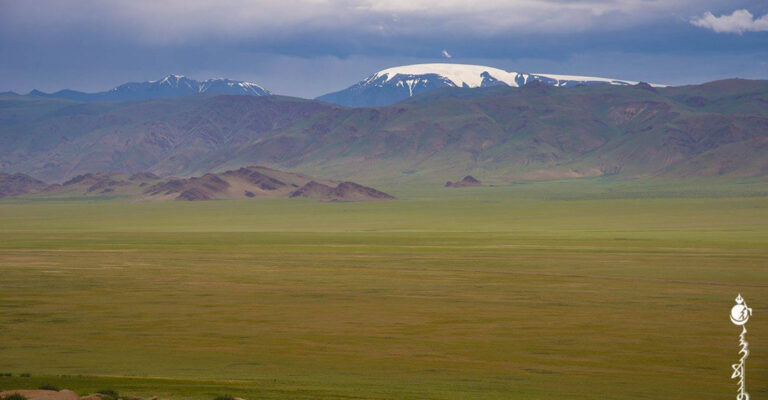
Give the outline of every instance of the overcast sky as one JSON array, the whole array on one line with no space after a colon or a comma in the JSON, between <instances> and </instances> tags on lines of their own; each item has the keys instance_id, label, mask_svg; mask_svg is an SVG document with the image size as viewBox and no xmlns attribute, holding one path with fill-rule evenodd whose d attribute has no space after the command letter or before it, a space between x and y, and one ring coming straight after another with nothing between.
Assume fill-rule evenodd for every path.
<instances>
[{"instance_id":1,"label":"overcast sky","mask_svg":"<svg viewBox=\"0 0 768 400\"><path fill-rule=\"evenodd\" d=\"M0 91L13 90L24 94L34 88L49 92L65 88L89 91L102 91L129 81L153 80L172 73L199 79L222 77L256 82L275 93L305 97L313 97L348 86L378 70L398 65L428 62L483 64L511 71L601 76L677 85L733 77L768 79L768 0L301 0L109 0L0 0Z\"/></svg>"}]
</instances>

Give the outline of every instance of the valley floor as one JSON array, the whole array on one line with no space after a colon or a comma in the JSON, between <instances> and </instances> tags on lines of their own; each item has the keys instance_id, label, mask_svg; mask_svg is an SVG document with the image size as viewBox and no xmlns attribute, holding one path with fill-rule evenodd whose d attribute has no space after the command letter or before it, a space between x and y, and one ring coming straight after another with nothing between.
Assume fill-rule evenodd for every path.
<instances>
[{"instance_id":1,"label":"valley floor","mask_svg":"<svg viewBox=\"0 0 768 400\"><path fill-rule=\"evenodd\" d=\"M84 393L107 388L124 393L205 400L224 393L252 399L635 399L728 398L736 395L730 365L738 360L738 329L727 318L737 292L756 310L747 334L752 352L747 365L747 389L755 398L768 396L768 319L760 315L768 301L768 199L765 182L721 185L639 185L595 180L476 188L384 188L401 199L393 202L337 203L279 199L182 203L134 203L115 201L0 201L0 372L1 389L34 388L46 383Z\"/></svg>"}]
</instances>

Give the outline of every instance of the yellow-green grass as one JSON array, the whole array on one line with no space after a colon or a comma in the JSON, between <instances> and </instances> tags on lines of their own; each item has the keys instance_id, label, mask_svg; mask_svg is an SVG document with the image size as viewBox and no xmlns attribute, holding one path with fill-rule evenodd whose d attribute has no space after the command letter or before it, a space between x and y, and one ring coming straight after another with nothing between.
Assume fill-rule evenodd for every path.
<instances>
[{"instance_id":1,"label":"yellow-green grass","mask_svg":"<svg viewBox=\"0 0 768 400\"><path fill-rule=\"evenodd\" d=\"M741 196L720 187L677 190L588 181L463 189L393 189L401 200L381 203L320 203L309 200L262 200L183 203L136 203L112 201L0 201L0 372L14 372L14 377L0 377L0 388L33 388L45 383L85 392L108 388L124 393L153 394L175 398L207 398L226 393L253 399L340 398L401 399L616 399L729 398L736 393L730 365L738 359L738 328L730 323L727 313L739 291L756 311L748 325L751 348L746 385L755 399L768 394L768 200L753 183ZM639 198L638 192L657 194Z\"/></svg>"}]
</instances>

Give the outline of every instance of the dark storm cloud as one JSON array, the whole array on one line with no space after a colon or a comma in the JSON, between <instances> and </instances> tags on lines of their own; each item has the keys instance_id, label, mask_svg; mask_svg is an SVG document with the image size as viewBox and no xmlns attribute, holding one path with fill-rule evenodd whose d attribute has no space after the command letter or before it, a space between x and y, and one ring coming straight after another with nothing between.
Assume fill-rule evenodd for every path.
<instances>
[{"instance_id":1,"label":"dark storm cloud","mask_svg":"<svg viewBox=\"0 0 768 400\"><path fill-rule=\"evenodd\" d=\"M768 33L751 32L740 35L723 35L691 25L691 20L708 12L720 15L747 8L756 16L768 12L765 5L754 1L566 0L487 1L474 4L459 0L404 0L372 1L292 0L255 2L239 0L187 1L0 0L0 90L59 89L67 87L88 90L103 90L126 81L154 79L169 73L180 73L200 79L216 76L253 80L276 92L309 97L346 86L378 69L399 64L445 60L443 49L449 50L453 62L480 62L509 70L526 71L547 67L550 73L602 75L675 84L733 76L766 77Z\"/></svg>"}]
</instances>

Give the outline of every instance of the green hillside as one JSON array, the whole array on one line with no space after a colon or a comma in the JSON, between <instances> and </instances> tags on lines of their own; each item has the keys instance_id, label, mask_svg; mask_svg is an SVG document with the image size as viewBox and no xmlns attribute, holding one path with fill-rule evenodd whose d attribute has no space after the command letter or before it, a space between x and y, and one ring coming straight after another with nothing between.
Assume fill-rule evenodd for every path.
<instances>
[{"instance_id":1,"label":"green hillside","mask_svg":"<svg viewBox=\"0 0 768 400\"><path fill-rule=\"evenodd\" d=\"M226 393L248 399L627 399L729 398L736 390L729 366L738 358L738 329L728 320L728 309L740 291L756 310L749 327L748 391L756 398L768 390L768 319L760 317L758 305L768 303L768 215L764 182L734 197L736 183L652 185L592 179L458 189L399 186L397 202L325 203L309 200L261 199L175 203L159 202L0 200L0 323L2 334L0 365L0 388L35 388L48 383L85 394L110 388L123 394L207 400Z\"/></svg>"}]
</instances>

